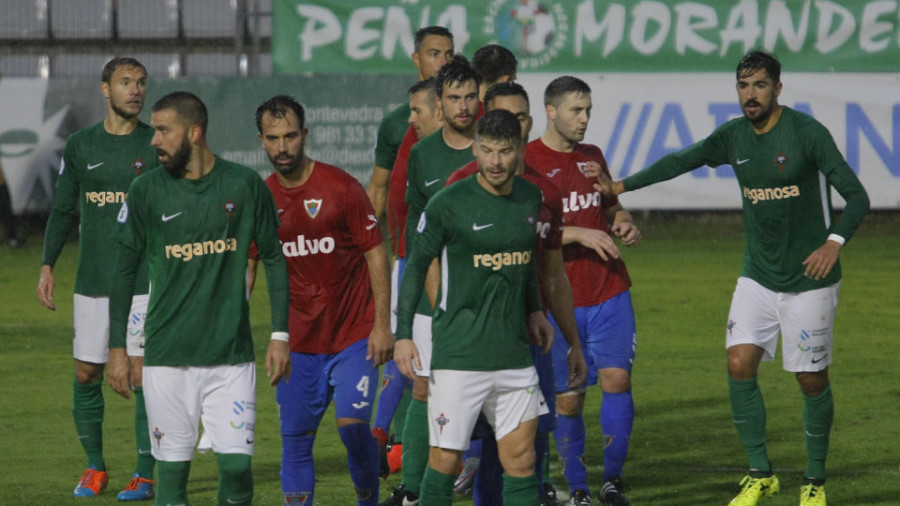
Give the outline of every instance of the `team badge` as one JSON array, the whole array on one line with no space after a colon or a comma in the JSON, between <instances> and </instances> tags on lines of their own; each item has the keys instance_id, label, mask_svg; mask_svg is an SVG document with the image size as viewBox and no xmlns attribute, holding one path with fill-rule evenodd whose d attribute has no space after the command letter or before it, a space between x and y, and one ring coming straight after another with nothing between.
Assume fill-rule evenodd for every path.
<instances>
[{"instance_id":1,"label":"team badge","mask_svg":"<svg viewBox=\"0 0 900 506\"><path fill-rule=\"evenodd\" d=\"M733 329L736 325L736 322L733 320L729 320L728 325L727 323L727 328L729 335L732 335L733 331Z\"/></svg>"},{"instance_id":2,"label":"team badge","mask_svg":"<svg viewBox=\"0 0 900 506\"><path fill-rule=\"evenodd\" d=\"M449 418L447 418L442 412L441 415L435 419L436 423L438 424L440 429L439 430L441 434L442 434L444 426L445 426L450 423L449 422Z\"/></svg>"},{"instance_id":3,"label":"team badge","mask_svg":"<svg viewBox=\"0 0 900 506\"><path fill-rule=\"evenodd\" d=\"M785 171L784 170L784 164L788 161L788 157L782 153L779 153L777 157L774 160L779 166L781 172Z\"/></svg>"},{"instance_id":4,"label":"team badge","mask_svg":"<svg viewBox=\"0 0 900 506\"><path fill-rule=\"evenodd\" d=\"M144 164L140 158L139 158L131 164L132 168L134 168L136 172L136 175L140 175L141 171L141 170L144 166Z\"/></svg>"},{"instance_id":5,"label":"team badge","mask_svg":"<svg viewBox=\"0 0 900 506\"><path fill-rule=\"evenodd\" d=\"M228 199L224 205L222 206L224 210L228 213L229 217L229 219L231 219L235 210L237 206L233 202L231 199Z\"/></svg>"},{"instance_id":6,"label":"team badge","mask_svg":"<svg viewBox=\"0 0 900 506\"><path fill-rule=\"evenodd\" d=\"M164 433L160 431L158 427L155 427L152 433L153 436L157 443L157 445L159 448L161 439L163 438L165 434Z\"/></svg>"},{"instance_id":7,"label":"team badge","mask_svg":"<svg viewBox=\"0 0 900 506\"><path fill-rule=\"evenodd\" d=\"M578 168L582 173L582 174L586 174L587 166L588 168L588 162L584 161L586 162L576 162L576 164Z\"/></svg>"},{"instance_id":8,"label":"team badge","mask_svg":"<svg viewBox=\"0 0 900 506\"><path fill-rule=\"evenodd\" d=\"M320 211L322 207L323 201L322 199L309 199L304 201L304 208L309 216L312 218L316 218Z\"/></svg>"}]
</instances>

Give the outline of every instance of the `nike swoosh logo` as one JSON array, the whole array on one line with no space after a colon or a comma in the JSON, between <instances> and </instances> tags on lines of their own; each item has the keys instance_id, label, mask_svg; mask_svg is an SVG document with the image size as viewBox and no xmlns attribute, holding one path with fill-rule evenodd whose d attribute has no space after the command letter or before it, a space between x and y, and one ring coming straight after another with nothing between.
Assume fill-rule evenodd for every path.
<instances>
[{"instance_id":1,"label":"nike swoosh logo","mask_svg":"<svg viewBox=\"0 0 900 506\"><path fill-rule=\"evenodd\" d=\"M436 180L427 181L423 184L427 187L431 186L439 182L441 180L439 179L434 179Z\"/></svg>"},{"instance_id":2,"label":"nike swoosh logo","mask_svg":"<svg viewBox=\"0 0 900 506\"><path fill-rule=\"evenodd\" d=\"M102 163L92 164L88 164L87 166L87 170L92 170L104 164L106 162L100 162Z\"/></svg>"},{"instance_id":3,"label":"nike swoosh logo","mask_svg":"<svg viewBox=\"0 0 900 506\"><path fill-rule=\"evenodd\" d=\"M736 162L737 165L741 165L749 161L749 159L742 159L744 160L738 159Z\"/></svg>"},{"instance_id":4,"label":"nike swoosh logo","mask_svg":"<svg viewBox=\"0 0 900 506\"><path fill-rule=\"evenodd\" d=\"M404 497L402 504L402 506L418 506L419 501L418 500L410 501L405 498Z\"/></svg>"},{"instance_id":5,"label":"nike swoosh logo","mask_svg":"<svg viewBox=\"0 0 900 506\"><path fill-rule=\"evenodd\" d=\"M182 214L182 212L178 212L178 213L171 215L168 216L164 214L161 216L162 222L167 222L177 217Z\"/></svg>"},{"instance_id":6,"label":"nike swoosh logo","mask_svg":"<svg viewBox=\"0 0 900 506\"><path fill-rule=\"evenodd\" d=\"M473 223L473 228L472 226L473 231L477 231L493 226L493 222L485 225L478 225Z\"/></svg>"},{"instance_id":7,"label":"nike swoosh logo","mask_svg":"<svg viewBox=\"0 0 900 506\"><path fill-rule=\"evenodd\" d=\"M139 448L138 453L140 455L148 455L152 453L150 450L140 450Z\"/></svg>"},{"instance_id":8,"label":"nike swoosh logo","mask_svg":"<svg viewBox=\"0 0 900 506\"><path fill-rule=\"evenodd\" d=\"M819 362L825 359L828 355L829 354L826 354L821 357L817 358L812 358L811 361L814 364Z\"/></svg>"}]
</instances>

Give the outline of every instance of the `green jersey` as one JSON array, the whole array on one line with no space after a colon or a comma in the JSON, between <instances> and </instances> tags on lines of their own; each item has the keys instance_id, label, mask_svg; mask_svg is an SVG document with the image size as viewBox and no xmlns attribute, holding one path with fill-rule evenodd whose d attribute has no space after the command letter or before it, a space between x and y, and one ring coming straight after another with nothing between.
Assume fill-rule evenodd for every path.
<instances>
[{"instance_id":1,"label":"green jersey","mask_svg":"<svg viewBox=\"0 0 900 506\"><path fill-rule=\"evenodd\" d=\"M378 128L375 152L375 164L385 169L390 170L392 169L404 136L409 126L408 121L411 110L408 100L383 117Z\"/></svg>"},{"instance_id":2,"label":"green jersey","mask_svg":"<svg viewBox=\"0 0 900 506\"><path fill-rule=\"evenodd\" d=\"M272 312L272 331L287 331L288 291L286 266L277 233L279 220L272 195L262 179L253 170L216 157L213 170L200 179L173 178L166 170L157 170L135 181L119 215L118 239L121 244L116 266L117 275L125 279L133 272L135 259L143 252L146 258L152 288L145 328L146 341L145 364L149 366L202 366L244 363L254 359L249 317L248 295L246 279L248 254L251 242L256 243L267 274ZM110 302L111 336L123 336L127 317L126 293L115 287ZM124 344L111 340L110 347Z\"/></svg>"},{"instance_id":3,"label":"green jersey","mask_svg":"<svg viewBox=\"0 0 900 506\"><path fill-rule=\"evenodd\" d=\"M439 190L443 189L450 175L475 159L471 146L458 150L447 145L443 138L442 127L414 145L410 152L408 163L406 202L409 206L406 225L407 249L407 256L415 247L417 223L428 202ZM423 296L418 309L419 314L432 315L432 309L427 297Z\"/></svg>"},{"instance_id":4,"label":"green jersey","mask_svg":"<svg viewBox=\"0 0 900 506\"><path fill-rule=\"evenodd\" d=\"M411 339L413 313L422 293L425 275L432 260L439 257L441 261L441 283L432 326L432 369L474 370L483 371L524 368L533 365L525 321L525 314L540 310L534 255L537 219L542 205L542 193L538 187L518 177L514 178L513 191L505 197L489 193L478 183L477 176L471 176L440 191L428 204L416 229L416 246L408 257L399 295L397 339Z\"/></svg>"},{"instance_id":5,"label":"green jersey","mask_svg":"<svg viewBox=\"0 0 900 506\"><path fill-rule=\"evenodd\" d=\"M746 244L742 276L753 279L770 290L782 292L800 292L831 285L841 278L840 263L836 264L827 277L817 280L805 276L803 261L826 241L829 234L834 233L849 241L869 208L868 196L855 174L839 151L826 128L810 116L783 106L781 116L773 129L763 134L756 134L750 122L744 117L734 119L717 128L709 137L681 151L665 156L642 171L627 178L623 182L626 190L633 190L675 177L703 165L716 166L730 163L734 168L741 190ZM830 191L833 186L846 201L846 206L839 223L834 223Z\"/></svg>"},{"instance_id":6,"label":"green jersey","mask_svg":"<svg viewBox=\"0 0 900 506\"><path fill-rule=\"evenodd\" d=\"M133 132L127 135L114 135L107 132L102 121L72 134L67 141L55 189L53 205L45 230L42 265L54 266L62 250L75 217L76 207L80 206L80 224L79 253L74 293L90 296L108 296L114 278L111 269L115 259L116 243L113 237L117 214L135 177L158 164L156 150L150 144L154 133L151 127L139 121ZM146 294L148 289L146 267L139 271L135 294Z\"/></svg>"}]
</instances>

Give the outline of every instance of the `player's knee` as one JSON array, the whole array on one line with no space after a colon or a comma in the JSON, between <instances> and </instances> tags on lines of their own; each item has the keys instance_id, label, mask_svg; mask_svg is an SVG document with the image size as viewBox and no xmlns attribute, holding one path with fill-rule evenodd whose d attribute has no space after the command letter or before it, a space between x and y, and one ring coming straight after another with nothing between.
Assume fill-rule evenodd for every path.
<instances>
[{"instance_id":1,"label":"player's knee","mask_svg":"<svg viewBox=\"0 0 900 506\"><path fill-rule=\"evenodd\" d=\"M90 384L102 381L104 368L105 364L98 364L76 360L75 367L75 375L76 381L80 384Z\"/></svg>"},{"instance_id":2,"label":"player's knee","mask_svg":"<svg viewBox=\"0 0 900 506\"><path fill-rule=\"evenodd\" d=\"M601 387L604 392L611 393L622 393L631 390L631 376L628 370L617 368L608 368L600 370L600 377Z\"/></svg>"},{"instance_id":3,"label":"player's knee","mask_svg":"<svg viewBox=\"0 0 900 506\"><path fill-rule=\"evenodd\" d=\"M576 416L582 414L584 407L584 394L575 392L558 394L556 400L556 410L558 415L567 416Z\"/></svg>"},{"instance_id":4,"label":"player's knee","mask_svg":"<svg viewBox=\"0 0 900 506\"><path fill-rule=\"evenodd\" d=\"M428 378L424 377L418 377L413 381L412 396L415 400L422 401L427 401L428 391Z\"/></svg>"},{"instance_id":5,"label":"player's knee","mask_svg":"<svg viewBox=\"0 0 900 506\"><path fill-rule=\"evenodd\" d=\"M800 386L802 393L809 397L814 397L820 395L829 385L829 381L826 368L826 370L818 372L800 372L796 373L796 377Z\"/></svg>"}]
</instances>

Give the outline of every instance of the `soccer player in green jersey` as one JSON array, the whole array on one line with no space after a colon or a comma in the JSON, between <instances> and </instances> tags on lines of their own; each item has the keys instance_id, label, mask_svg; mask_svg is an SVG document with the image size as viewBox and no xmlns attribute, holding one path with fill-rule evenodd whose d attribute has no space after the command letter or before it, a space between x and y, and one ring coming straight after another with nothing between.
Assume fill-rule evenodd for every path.
<instances>
[{"instance_id":1,"label":"soccer player in green jersey","mask_svg":"<svg viewBox=\"0 0 900 506\"><path fill-rule=\"evenodd\" d=\"M108 480L103 452L102 429L104 406L102 379L108 356L109 332L108 308L110 291L116 281L109 268L114 261L116 248L112 235L118 210L132 181L140 174L157 165L155 151L150 144L153 130L137 118L144 105L147 75L145 68L136 59L119 57L108 61L101 74L101 91L107 102L107 115L103 121L73 133L67 141L55 190L53 206L46 226L42 263L37 293L42 304L53 311L55 284L53 269L67 238L76 213L76 207L80 205L80 234L78 263L74 295L74 341L75 375L72 412L80 442L86 453L88 466L73 494L78 497L96 496L106 488ZM132 363L130 385L135 395L135 427L137 446L137 468L129 485L118 495L118 499L127 501L153 498L153 460L142 386L142 369L144 349L144 321L149 297L146 268L141 268L135 288L135 297L127 333L128 356ZM127 330L123 329L119 338L125 339Z\"/></svg>"},{"instance_id":2,"label":"soccer player in green jersey","mask_svg":"<svg viewBox=\"0 0 900 506\"><path fill-rule=\"evenodd\" d=\"M153 439L152 451L158 462L157 504L187 504L187 479L201 421L219 465L218 504L250 505L254 494L251 466L256 418L256 371L250 326L246 272L250 243L255 242L267 274L273 331L265 362L272 386L290 373L288 334L288 286L286 266L277 232L279 219L271 193L256 171L215 157L206 143L207 109L194 94L175 91L154 104L151 124L155 131L152 141L165 170L157 170L134 181L118 216L118 248L114 272L119 281L110 294L110 320L109 383L119 393L127 397L129 386L123 340L134 279L141 258L145 256L152 289L146 323L146 355L143 375L149 425Z\"/></svg>"},{"instance_id":3,"label":"soccer player in green jersey","mask_svg":"<svg viewBox=\"0 0 900 506\"><path fill-rule=\"evenodd\" d=\"M861 223L870 206L867 193L837 148L828 130L812 117L779 104L781 64L772 54L753 49L742 58L736 69L736 87L743 116L723 124L705 139L681 151L667 155L635 175L614 183L601 176L596 188L606 195L615 195L670 179L699 167L732 164L741 188L746 242L743 271L734 292L726 332L730 399L736 429L749 461L750 473L743 479L741 492L729 504L751 506L779 491L780 485L766 453L766 410L756 378L760 362L774 360L779 332L782 339L783 369L795 373L802 395L807 458L800 499L801 506L825 506L825 466L834 407L827 369L833 357L833 327L841 276L839 252ZM830 191L832 186L847 202L839 222L834 221Z\"/></svg>"},{"instance_id":4,"label":"soccer player in green jersey","mask_svg":"<svg viewBox=\"0 0 900 506\"><path fill-rule=\"evenodd\" d=\"M426 272L434 259L441 257L440 287L434 310L433 345L428 404L430 454L420 491L421 502L432 506L449 505L462 452L466 449L479 412L483 412L496 433L500 459L505 472L503 499L506 506L533 505L540 503L534 465L534 443L538 415L547 412L529 348L529 332L548 350L552 331L540 305L534 257L537 218L542 207L541 189L515 175L524 151L519 122L511 112L498 110L487 113L478 123L476 141L472 149L478 161L479 175L465 179L436 194L421 213L416 230L416 244L408 258L407 269L401 287L395 360L403 373L411 378L421 366L416 345L412 343L413 318L424 288Z\"/></svg>"}]
</instances>

